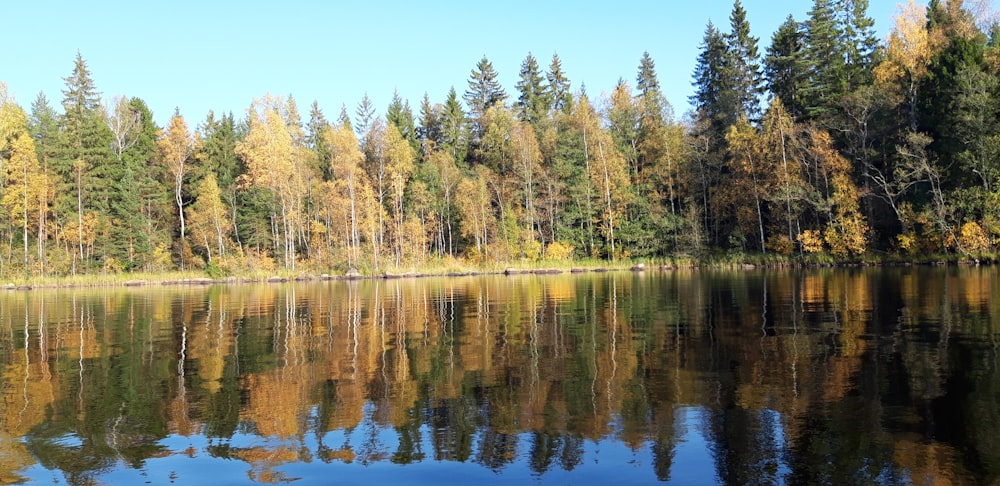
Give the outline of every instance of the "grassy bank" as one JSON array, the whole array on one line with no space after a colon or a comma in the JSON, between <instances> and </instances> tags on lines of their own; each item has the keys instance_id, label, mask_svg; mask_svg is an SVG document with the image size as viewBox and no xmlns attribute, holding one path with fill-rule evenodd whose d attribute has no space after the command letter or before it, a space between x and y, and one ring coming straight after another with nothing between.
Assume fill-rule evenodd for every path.
<instances>
[{"instance_id":1,"label":"grassy bank","mask_svg":"<svg viewBox=\"0 0 1000 486\"><path fill-rule=\"evenodd\" d=\"M356 274L349 275L342 271L317 272L310 269L305 270L243 271L236 274L210 274L203 270L176 271L149 273L103 273L60 276L35 276L0 279L0 287L11 288L101 287L140 285L190 284L203 284L223 282L238 282L333 279L350 277L369 278L427 276L452 276L478 274L523 273L559 273L601 270L630 270L640 265L648 271L684 268L742 269L755 268L802 268L828 266L868 266L902 264L994 264L998 261L995 255L972 257L956 255L931 255L908 257L871 254L849 260L837 259L825 254L788 255L768 254L743 254L726 253L705 256L701 258L681 257L668 257L611 261L598 259L584 259L549 261L535 260L480 263L457 259L439 259L420 265L379 268L358 268Z\"/></svg>"}]
</instances>

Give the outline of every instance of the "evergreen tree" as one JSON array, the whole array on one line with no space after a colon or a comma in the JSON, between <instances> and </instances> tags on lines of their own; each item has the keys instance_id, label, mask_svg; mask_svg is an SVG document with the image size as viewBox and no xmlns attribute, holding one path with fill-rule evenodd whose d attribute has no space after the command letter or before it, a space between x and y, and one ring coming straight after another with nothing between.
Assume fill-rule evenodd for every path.
<instances>
[{"instance_id":1,"label":"evergreen tree","mask_svg":"<svg viewBox=\"0 0 1000 486\"><path fill-rule=\"evenodd\" d=\"M441 143L442 132L441 119L441 106L431 104L428 94L425 92L421 102L420 111L420 122L417 131L418 136L422 149L422 153L425 158L429 155L433 148Z\"/></svg>"},{"instance_id":2,"label":"evergreen tree","mask_svg":"<svg viewBox=\"0 0 1000 486\"><path fill-rule=\"evenodd\" d=\"M448 152L457 163L464 163L470 141L469 128L469 122L458 99L456 90L452 87L447 96L441 118L441 127L442 135L441 142L442 148Z\"/></svg>"},{"instance_id":3,"label":"evergreen tree","mask_svg":"<svg viewBox=\"0 0 1000 486\"><path fill-rule=\"evenodd\" d=\"M331 125L318 105L318 102L314 100L310 107L310 118L306 128L306 147L314 153L314 159L315 163L313 169L318 174L322 174L325 180L329 180L330 176L329 171L329 167L331 154L329 149L323 141L325 131L331 129Z\"/></svg>"},{"instance_id":4,"label":"evergreen tree","mask_svg":"<svg viewBox=\"0 0 1000 486\"><path fill-rule=\"evenodd\" d=\"M355 112L355 117L353 127L361 145L364 146L369 133L376 119L376 112L373 103L366 92L358 105Z\"/></svg>"},{"instance_id":5,"label":"evergreen tree","mask_svg":"<svg viewBox=\"0 0 1000 486\"><path fill-rule=\"evenodd\" d=\"M733 111L734 121L743 118L755 120L760 112L760 97L763 92L763 81L758 50L758 38L750 36L750 25L746 18L746 12L740 1L736 0L730 17L731 31L726 37L728 48L728 59L726 63L728 73L731 77L730 86L731 94L723 96L723 99L731 99L732 106L728 108Z\"/></svg>"},{"instance_id":6,"label":"evergreen tree","mask_svg":"<svg viewBox=\"0 0 1000 486\"><path fill-rule=\"evenodd\" d=\"M805 83L800 86L798 97L804 108L807 119L816 119L829 113L833 104L847 89L845 74L845 54L842 44L842 34L838 27L838 21L832 0L814 0L814 4L809 13L809 18L805 23L805 40L806 46L804 58L807 78Z\"/></svg>"},{"instance_id":7,"label":"evergreen tree","mask_svg":"<svg viewBox=\"0 0 1000 486\"><path fill-rule=\"evenodd\" d=\"M59 128L59 116L49 103L45 94L40 91L32 104L28 122L28 129L31 136L34 141L41 172L47 179L48 185L53 186L56 182L57 178L52 168L53 161L59 156L60 133ZM43 276L47 270L45 250L45 246L49 239L49 217L52 215L48 214L39 223L37 238L39 249L39 260L40 272ZM54 202L50 199L43 203L47 210Z\"/></svg>"},{"instance_id":8,"label":"evergreen tree","mask_svg":"<svg viewBox=\"0 0 1000 486\"><path fill-rule=\"evenodd\" d=\"M518 119L536 124L546 116L551 106L550 96L543 84L545 80L535 59L530 52L522 63L518 82L516 86L520 94L516 106Z\"/></svg>"},{"instance_id":9,"label":"evergreen tree","mask_svg":"<svg viewBox=\"0 0 1000 486\"><path fill-rule=\"evenodd\" d=\"M113 170L105 172L111 183L109 214L114 223L111 227L110 254L127 270L141 269L149 261L153 244L158 240L166 240L157 234L153 221L161 219L165 214L159 211L158 203L163 203L154 179L152 170L156 147L156 135L158 130L153 121L153 116L145 102L137 97L127 101L127 111L135 121L133 140L123 152Z\"/></svg>"},{"instance_id":10,"label":"evergreen tree","mask_svg":"<svg viewBox=\"0 0 1000 486\"><path fill-rule=\"evenodd\" d=\"M59 117L43 92L39 92L32 104L28 127L38 152L38 159L43 168L47 168L52 159L56 156L55 152L59 139Z\"/></svg>"},{"instance_id":11,"label":"evergreen tree","mask_svg":"<svg viewBox=\"0 0 1000 486\"><path fill-rule=\"evenodd\" d=\"M869 4L869 0L837 0L836 8L839 16L840 32L840 43L844 51L844 58L845 66L844 79L846 92L851 92L864 85L870 84L873 78L872 71L877 63L879 42L875 32L875 24L873 19L869 17L867 12Z\"/></svg>"},{"instance_id":12,"label":"evergreen tree","mask_svg":"<svg viewBox=\"0 0 1000 486\"><path fill-rule=\"evenodd\" d=\"M725 94L731 92L731 79L727 76L728 66L728 55L725 36L709 21L703 40L701 50L695 67L693 84L696 92L690 98L690 102L695 108L699 117L707 121L701 129L709 131L716 135L714 140L721 140L724 130L734 121L726 106ZM717 151L720 147L713 147L711 151Z\"/></svg>"},{"instance_id":13,"label":"evergreen tree","mask_svg":"<svg viewBox=\"0 0 1000 486\"><path fill-rule=\"evenodd\" d=\"M398 91L394 91L392 98L386 112L386 118L389 123L396 127L403 139L407 141L415 152L419 154L419 146L415 121L414 116L408 102L400 98Z\"/></svg>"},{"instance_id":14,"label":"evergreen tree","mask_svg":"<svg viewBox=\"0 0 1000 486\"><path fill-rule=\"evenodd\" d=\"M803 35L799 24L790 14L786 20L775 33L764 60L764 72L768 91L776 98L780 99L787 112L797 120L805 114L798 96L806 81L803 60L804 52Z\"/></svg>"},{"instance_id":15,"label":"evergreen tree","mask_svg":"<svg viewBox=\"0 0 1000 486\"><path fill-rule=\"evenodd\" d=\"M111 157L110 149L110 133L103 121L100 104L100 98L82 55L78 51L71 76L64 78L67 87L63 90L63 115L60 121L62 135L58 155L53 161L53 167L60 180L57 186L54 210L60 224L68 234L63 238L76 244L76 251L72 258L73 266L68 270L77 271L77 262L85 267L90 264L85 261L93 255L93 243L96 239L97 226L106 223L107 198L93 198L92 193L95 189L102 190L107 186L94 178L94 172L100 173ZM85 225L85 212L89 211L92 213Z\"/></svg>"},{"instance_id":16,"label":"evergreen tree","mask_svg":"<svg viewBox=\"0 0 1000 486\"><path fill-rule=\"evenodd\" d=\"M562 70L561 61L557 54L553 54L549 69L546 75L548 96L551 101L551 105L552 109L558 112L568 112L572 105L572 96L570 83L565 74Z\"/></svg>"},{"instance_id":17,"label":"evergreen tree","mask_svg":"<svg viewBox=\"0 0 1000 486\"><path fill-rule=\"evenodd\" d=\"M339 126L343 126L353 130L352 124L347 109L346 104L342 104L340 112L337 119L337 123Z\"/></svg>"},{"instance_id":18,"label":"evergreen tree","mask_svg":"<svg viewBox=\"0 0 1000 486\"><path fill-rule=\"evenodd\" d=\"M468 107L471 119L477 124L487 109L498 103L505 103L507 95L497 79L499 74L494 70L491 62L484 56L471 72L468 81L468 89L463 97Z\"/></svg>"}]
</instances>

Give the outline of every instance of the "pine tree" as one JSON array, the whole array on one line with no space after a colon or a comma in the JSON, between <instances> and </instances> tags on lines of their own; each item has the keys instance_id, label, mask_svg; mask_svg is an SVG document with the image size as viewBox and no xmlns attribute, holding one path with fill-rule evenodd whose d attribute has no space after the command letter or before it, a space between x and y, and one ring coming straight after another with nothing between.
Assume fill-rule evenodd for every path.
<instances>
[{"instance_id":1,"label":"pine tree","mask_svg":"<svg viewBox=\"0 0 1000 486\"><path fill-rule=\"evenodd\" d=\"M49 209L53 203L55 186L57 179L51 165L58 155L60 139L58 115L49 103L44 93L39 92L31 107L31 111L28 121L28 130L34 140L41 172L46 179L53 192L43 204L46 211L45 217L39 220L37 236L39 271L41 275L45 275L47 271L45 246L49 238Z\"/></svg>"},{"instance_id":2,"label":"pine tree","mask_svg":"<svg viewBox=\"0 0 1000 486\"><path fill-rule=\"evenodd\" d=\"M869 17L867 12L869 4L869 0L837 0L836 8L838 12L841 38L839 43L843 46L845 59L845 85L846 92L852 92L861 86L872 83L872 71L879 60L877 57L878 53L879 41L875 31L875 24L873 19Z\"/></svg>"}]
</instances>

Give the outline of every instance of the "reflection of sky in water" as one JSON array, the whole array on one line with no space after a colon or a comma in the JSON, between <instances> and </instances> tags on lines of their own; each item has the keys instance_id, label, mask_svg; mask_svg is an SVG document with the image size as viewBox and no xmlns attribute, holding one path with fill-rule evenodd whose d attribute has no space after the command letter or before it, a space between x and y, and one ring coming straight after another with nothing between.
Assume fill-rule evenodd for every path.
<instances>
[{"instance_id":1,"label":"reflection of sky in water","mask_svg":"<svg viewBox=\"0 0 1000 486\"><path fill-rule=\"evenodd\" d=\"M162 484L307 484L440 483L649 484L668 477L670 484L764 483L908 484L911 478L945 477L993 485L995 470L967 471L969 464L1000 464L993 454L996 422L995 307L984 307L984 295L995 295L995 268L966 277L938 271L819 272L781 273L762 279L758 274L673 274L633 281L633 274L559 280L491 278L476 280L364 282L366 290L334 284L275 287L238 286L214 289L220 296L154 291L90 299L62 300L45 309L54 322L42 328L18 325L37 303L24 298L0 300L0 346L15 350L4 364L14 383L7 394L25 437L0 438L0 446L12 446L8 468L33 483ZM122 310L148 308L150 318L135 327ZM927 299L960 287L955 302ZM945 434L950 443L913 434Z\"/></svg>"},{"instance_id":2,"label":"reflection of sky in water","mask_svg":"<svg viewBox=\"0 0 1000 486\"><path fill-rule=\"evenodd\" d=\"M315 433L283 440L238 433L227 439L209 438L202 435L171 435L157 443L171 452L168 456L148 459L140 470L119 462L113 471L97 477L100 484L173 484L196 485L259 484L261 471L271 472L277 483L310 484L498 484L503 483L592 484L647 484L657 482L652 470L653 457L648 443L636 451L616 438L584 441L581 462L570 471L555 465L541 475L530 469L529 458L532 436L528 433L517 434L516 459L495 471L477 462L475 452L466 462L434 460L431 427L424 425L420 429L424 459L408 464L395 464L388 459L398 446L398 434L390 427L371 428L371 422L365 422L351 430L335 430L322 434L322 446L335 449L349 445L357 455L350 463L338 459L325 462L319 457L320 439ZM717 484L713 460L702 432L704 413L700 408L679 408L679 435L669 484ZM300 460L291 462L276 460L273 465L252 464L236 457L236 451L257 448L270 451L291 450L298 452ZM65 484L61 473L46 470L36 465L23 474L32 481ZM366 463L362 455L373 443L381 456ZM230 458L214 456L213 452L227 447ZM472 451L477 450L483 435L477 433Z\"/></svg>"},{"instance_id":3,"label":"reflection of sky in water","mask_svg":"<svg viewBox=\"0 0 1000 486\"><path fill-rule=\"evenodd\" d=\"M706 484L719 484L719 480L716 474L716 465L704 433L706 425L706 411L700 407L680 407L675 412L675 434L676 438L674 462L671 471L671 481L677 484L693 485Z\"/></svg>"}]
</instances>

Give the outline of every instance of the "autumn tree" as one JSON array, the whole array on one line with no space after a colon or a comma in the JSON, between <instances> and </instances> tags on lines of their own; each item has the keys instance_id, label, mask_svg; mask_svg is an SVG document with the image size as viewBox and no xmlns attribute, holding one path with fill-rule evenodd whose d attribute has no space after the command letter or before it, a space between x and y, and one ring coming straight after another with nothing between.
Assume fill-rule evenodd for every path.
<instances>
[{"instance_id":1,"label":"autumn tree","mask_svg":"<svg viewBox=\"0 0 1000 486\"><path fill-rule=\"evenodd\" d=\"M286 268L294 270L296 266L298 244L302 220L302 203L306 187L305 179L308 175L308 166L302 152L301 140L304 138L287 124L288 105L282 98L268 95L254 101L249 110L249 131L245 139L237 143L236 152L245 162L248 172L242 176L245 185L266 190L275 196L276 207L272 209L273 230L278 248L282 253L282 260Z\"/></svg>"},{"instance_id":2,"label":"autumn tree","mask_svg":"<svg viewBox=\"0 0 1000 486\"><path fill-rule=\"evenodd\" d=\"M345 237L343 242L347 248L347 264L351 267L357 267L360 261L361 241L361 214L370 203L362 197L370 191L367 175L362 168L364 157L357 140L350 127L341 124L324 132L323 143L331 154L330 163L331 183L334 189L333 194L338 196L333 202L346 206L344 226ZM331 220L331 226L336 222Z\"/></svg>"},{"instance_id":3,"label":"autumn tree","mask_svg":"<svg viewBox=\"0 0 1000 486\"><path fill-rule=\"evenodd\" d=\"M51 199L51 182L39 166L34 142L27 130L27 117L22 110L11 102L0 99L0 139L0 166L2 170L3 183L0 187L0 201L10 219L11 224L21 228L23 256L23 270L27 276L33 270L30 259L29 230L41 238L40 230L48 212L48 204ZM40 246L36 257L41 261L42 255Z\"/></svg>"},{"instance_id":4,"label":"autumn tree","mask_svg":"<svg viewBox=\"0 0 1000 486\"><path fill-rule=\"evenodd\" d=\"M614 259L620 256L615 232L622 223L622 218L629 202L630 187L631 181L629 177L627 163L622 155L617 149L611 135L601 127L599 117L585 96L576 103L574 114L574 122L582 133L586 172L590 181L589 187L595 189L587 197L593 197L602 209L599 214L600 225L606 248L605 253L609 258Z\"/></svg>"},{"instance_id":5,"label":"autumn tree","mask_svg":"<svg viewBox=\"0 0 1000 486\"><path fill-rule=\"evenodd\" d=\"M180 114L175 112L166 131L157 142L160 159L164 165L169 179L179 224L178 230L179 237L177 241L180 246L178 249L181 268L185 268L185 261L187 254L186 224L184 211L185 201L184 195L185 181L190 170L190 161L196 151L196 140L194 135L188 128L184 119Z\"/></svg>"},{"instance_id":6,"label":"autumn tree","mask_svg":"<svg viewBox=\"0 0 1000 486\"><path fill-rule=\"evenodd\" d=\"M225 255L228 238L227 234L232 224L230 220L229 212L222 200L220 189L214 174L210 173L201 180L195 191L196 199L187 209L189 223L194 236L195 246L201 247L205 252L208 264L212 264L213 248L217 256Z\"/></svg>"}]
</instances>

